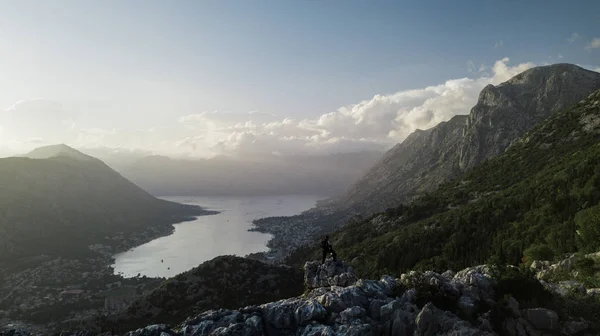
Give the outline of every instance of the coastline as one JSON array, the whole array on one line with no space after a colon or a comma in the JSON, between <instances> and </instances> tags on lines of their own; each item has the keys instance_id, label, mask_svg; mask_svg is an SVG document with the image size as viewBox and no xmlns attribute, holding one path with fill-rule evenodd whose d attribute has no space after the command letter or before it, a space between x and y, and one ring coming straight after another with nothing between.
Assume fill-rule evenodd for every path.
<instances>
[{"instance_id":1,"label":"coastline","mask_svg":"<svg viewBox=\"0 0 600 336\"><path fill-rule=\"evenodd\" d=\"M249 231L271 234L272 238L267 242L268 251L250 254L245 257L270 263L282 263L295 250L312 244L323 235L334 231L345 223L348 217L338 213L334 207L329 205L324 201L318 201L317 206L307 210L297 215L289 216L268 217L257 219L253 221L253 226Z\"/></svg>"},{"instance_id":2,"label":"coastline","mask_svg":"<svg viewBox=\"0 0 600 336\"><path fill-rule=\"evenodd\" d=\"M0 327L10 322L18 321L35 329L59 329L82 323L90 323L103 314L111 314L119 311L119 305L106 309L107 302L122 300L129 301L140 295L151 290L163 282L166 278L153 278L142 276L127 278L113 272L114 255L120 253L158 238L172 234L175 228L174 224L195 220L197 217L218 214L218 211L206 210L199 206L169 202L165 216L158 219L139 232L118 233L88 247L91 254L82 253L80 257L54 256L39 256L37 261L28 266L3 275L0 287Z\"/></svg>"}]
</instances>

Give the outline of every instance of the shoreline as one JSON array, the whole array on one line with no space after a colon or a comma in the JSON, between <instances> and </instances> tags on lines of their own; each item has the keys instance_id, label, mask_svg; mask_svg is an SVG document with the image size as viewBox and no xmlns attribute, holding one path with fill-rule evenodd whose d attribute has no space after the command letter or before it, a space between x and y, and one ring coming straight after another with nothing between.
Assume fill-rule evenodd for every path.
<instances>
[{"instance_id":1,"label":"shoreline","mask_svg":"<svg viewBox=\"0 0 600 336\"><path fill-rule=\"evenodd\" d=\"M279 216L259 218L253 221L253 226L249 231L271 234L272 238L267 243L268 251L250 254L245 257L270 263L281 263L294 251L299 248L307 246L314 243L320 236L333 231L342 225L346 220L343 216L336 212L334 208L323 205L325 202L317 202L316 206L293 216Z\"/></svg>"},{"instance_id":2,"label":"shoreline","mask_svg":"<svg viewBox=\"0 0 600 336\"><path fill-rule=\"evenodd\" d=\"M202 207L182 204L170 214L139 231L126 233L121 232L89 246L89 254L83 253L79 256L38 256L36 262L27 267L16 269L12 272L3 275L0 287L0 327L16 321L24 325L43 330L67 328L72 324L89 323L103 314L114 314L124 307L118 303L120 299L128 302L159 285L167 278L140 276L127 278L120 274L115 274L113 266L115 260L114 255L124 252L158 238L172 234L176 224L194 220L198 217L217 214L218 211L206 210ZM117 302L116 306L109 302Z\"/></svg>"}]
</instances>

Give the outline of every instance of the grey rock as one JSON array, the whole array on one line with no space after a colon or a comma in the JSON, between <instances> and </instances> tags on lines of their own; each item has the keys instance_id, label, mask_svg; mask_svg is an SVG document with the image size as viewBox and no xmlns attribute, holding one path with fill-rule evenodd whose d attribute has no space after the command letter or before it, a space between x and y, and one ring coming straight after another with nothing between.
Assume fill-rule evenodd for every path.
<instances>
[{"instance_id":1,"label":"grey rock","mask_svg":"<svg viewBox=\"0 0 600 336\"><path fill-rule=\"evenodd\" d=\"M594 297L600 297L600 288L591 288L586 290L586 295Z\"/></svg>"},{"instance_id":2,"label":"grey rock","mask_svg":"<svg viewBox=\"0 0 600 336\"><path fill-rule=\"evenodd\" d=\"M551 265L550 261L542 261L536 260L532 262L533 263L529 266L533 269L537 271L541 271L545 270Z\"/></svg>"},{"instance_id":3,"label":"grey rock","mask_svg":"<svg viewBox=\"0 0 600 336\"><path fill-rule=\"evenodd\" d=\"M324 319L327 314L326 309L322 306L315 300L303 301L296 309L295 312L295 318L297 325L303 325L312 320L320 320Z\"/></svg>"},{"instance_id":4,"label":"grey rock","mask_svg":"<svg viewBox=\"0 0 600 336\"><path fill-rule=\"evenodd\" d=\"M369 324L354 324L352 325L341 325L337 330L337 335L352 336L373 336L373 327Z\"/></svg>"},{"instance_id":5,"label":"grey rock","mask_svg":"<svg viewBox=\"0 0 600 336\"><path fill-rule=\"evenodd\" d=\"M340 319L342 323L350 323L357 319L359 319L365 316L367 312L363 308L358 306L354 306L345 310L340 313Z\"/></svg>"},{"instance_id":6,"label":"grey rock","mask_svg":"<svg viewBox=\"0 0 600 336\"><path fill-rule=\"evenodd\" d=\"M351 266L346 265L341 262L327 259L325 263L321 265L318 261L309 262L305 263L304 267L305 273L304 280L306 288L311 289L322 287L335 286L341 286L343 287L353 285L358 280Z\"/></svg>"},{"instance_id":7,"label":"grey rock","mask_svg":"<svg viewBox=\"0 0 600 336\"><path fill-rule=\"evenodd\" d=\"M269 303L262 305L262 316L267 329L291 329L295 327L296 323L296 318L295 316L296 310L301 303L301 300L294 298Z\"/></svg>"},{"instance_id":8,"label":"grey rock","mask_svg":"<svg viewBox=\"0 0 600 336\"><path fill-rule=\"evenodd\" d=\"M507 301L507 305L510 310L513 317L520 317L521 315L521 313L519 309L519 303L513 298L515 297L510 296Z\"/></svg>"},{"instance_id":9,"label":"grey rock","mask_svg":"<svg viewBox=\"0 0 600 336\"><path fill-rule=\"evenodd\" d=\"M336 336L337 334L331 326L324 325L320 324L310 324L312 325L308 325L298 333L298 335L303 336Z\"/></svg>"},{"instance_id":10,"label":"grey rock","mask_svg":"<svg viewBox=\"0 0 600 336\"><path fill-rule=\"evenodd\" d=\"M349 307L338 297L340 296L330 292L328 292L316 298L317 302L323 306L329 313L339 313Z\"/></svg>"},{"instance_id":11,"label":"grey rock","mask_svg":"<svg viewBox=\"0 0 600 336\"><path fill-rule=\"evenodd\" d=\"M24 329L20 328L14 328L16 329L11 329L0 331L0 336L32 336L32 334L28 331Z\"/></svg>"},{"instance_id":12,"label":"grey rock","mask_svg":"<svg viewBox=\"0 0 600 336\"><path fill-rule=\"evenodd\" d=\"M587 329L588 327L588 323L580 321L568 321L566 322L565 322L562 329L562 333L565 335L574 335L583 331Z\"/></svg>"},{"instance_id":13,"label":"grey rock","mask_svg":"<svg viewBox=\"0 0 600 336\"><path fill-rule=\"evenodd\" d=\"M429 336L430 335L494 335L494 334L474 327L467 322L462 320L455 315L447 311L443 311L435 307L432 303L428 303L423 308L416 318L416 325L417 329L415 335Z\"/></svg>"},{"instance_id":14,"label":"grey rock","mask_svg":"<svg viewBox=\"0 0 600 336\"><path fill-rule=\"evenodd\" d=\"M137 329L137 330L126 333L125 336L159 336L174 335L175 333L171 331L171 329L167 325L161 324L159 325L151 325L144 328Z\"/></svg>"},{"instance_id":15,"label":"grey rock","mask_svg":"<svg viewBox=\"0 0 600 336\"><path fill-rule=\"evenodd\" d=\"M542 308L533 308L524 310L523 314L526 320L530 322L534 327L538 329L549 330L556 330L559 326L559 320L558 316L555 312L548 309Z\"/></svg>"},{"instance_id":16,"label":"grey rock","mask_svg":"<svg viewBox=\"0 0 600 336\"><path fill-rule=\"evenodd\" d=\"M387 302L386 300L375 299L370 302L367 311L368 316L372 319L375 320L379 320L381 315L381 307L388 303Z\"/></svg>"},{"instance_id":17,"label":"grey rock","mask_svg":"<svg viewBox=\"0 0 600 336\"><path fill-rule=\"evenodd\" d=\"M548 283L544 281L540 281L547 289L561 296L565 296L571 293L575 293L584 294L588 293L585 287L582 283L575 281L570 280L568 281L561 281L557 283Z\"/></svg>"}]
</instances>

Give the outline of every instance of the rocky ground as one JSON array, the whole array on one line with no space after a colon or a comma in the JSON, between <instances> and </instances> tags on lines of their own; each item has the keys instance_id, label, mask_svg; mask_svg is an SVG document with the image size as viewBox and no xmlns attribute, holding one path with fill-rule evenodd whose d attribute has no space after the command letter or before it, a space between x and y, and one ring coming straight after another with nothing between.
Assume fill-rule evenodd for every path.
<instances>
[{"instance_id":1,"label":"rocky ground","mask_svg":"<svg viewBox=\"0 0 600 336\"><path fill-rule=\"evenodd\" d=\"M498 271L493 267L484 265L465 269L455 273L448 271L442 274L431 272L411 272L396 278L385 276L378 280L357 279L352 268L342 263L329 260L323 265L316 262L306 262L304 280L307 291L301 296L234 310L211 310L189 318L177 326L153 325L126 333L127 336L210 335L301 335L306 336L329 335L512 335L518 336L537 335L600 335L600 326L598 322L568 315L558 304L555 311L543 306L542 297L547 294L551 297L561 294L549 292L539 296L534 289L544 288L544 283L508 282L493 274ZM0 335L31 335L25 331L10 330ZM91 333L80 332L72 335L91 335ZM527 295L537 297L537 300L526 299Z\"/></svg>"}]
</instances>

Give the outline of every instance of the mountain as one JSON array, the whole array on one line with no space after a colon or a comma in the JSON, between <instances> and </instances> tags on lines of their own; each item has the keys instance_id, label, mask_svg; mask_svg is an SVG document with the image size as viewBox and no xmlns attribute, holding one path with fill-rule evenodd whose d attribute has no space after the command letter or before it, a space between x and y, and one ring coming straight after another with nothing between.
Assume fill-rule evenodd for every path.
<instances>
[{"instance_id":1,"label":"mountain","mask_svg":"<svg viewBox=\"0 0 600 336\"><path fill-rule=\"evenodd\" d=\"M490 261L519 265L524 255L543 255L546 260L571 252L592 252L600 249L600 156L600 89L572 107L554 114L513 142L504 153L468 170L458 179L445 183L439 188L412 201L373 215L368 219L349 224L331 235L336 252L364 274L375 276L384 273L399 273L409 269L430 269L437 270L456 269ZM316 243L294 253L288 261L299 267L305 260L318 257L320 252Z\"/></svg>"},{"instance_id":2,"label":"mountain","mask_svg":"<svg viewBox=\"0 0 600 336\"><path fill-rule=\"evenodd\" d=\"M18 264L19 258L37 256L42 254L75 257L84 256L89 251L88 246L92 244L118 245L128 236L141 234L148 230L160 228L164 231L172 228L170 224L187 219L192 215L200 215L210 213L197 207L159 200L138 187L100 161L64 145L37 148L25 157L0 158L0 261L5 265Z\"/></svg>"},{"instance_id":3,"label":"mountain","mask_svg":"<svg viewBox=\"0 0 600 336\"><path fill-rule=\"evenodd\" d=\"M429 191L435 190L441 183L457 176L466 170L488 159L499 155L516 139L550 115L574 104L600 88L600 73L589 71L577 66L568 64L557 64L537 67L525 71L498 86L488 85L480 93L477 104L472 108L469 115L459 115L428 130L417 130L405 140L387 152L365 175L352 185L340 196L330 200L328 204L343 213L350 212L364 214L382 211Z\"/></svg>"},{"instance_id":4,"label":"mountain","mask_svg":"<svg viewBox=\"0 0 600 336\"><path fill-rule=\"evenodd\" d=\"M72 148L64 144L57 145L52 145L40 147L33 150L24 156L25 157L33 159L46 159L56 157L66 157L77 160L84 161L91 161L96 159Z\"/></svg>"},{"instance_id":5,"label":"mountain","mask_svg":"<svg viewBox=\"0 0 600 336\"><path fill-rule=\"evenodd\" d=\"M327 155L305 155L271 156L236 158L222 156L209 159L174 159L164 156L146 156L121 171L123 175L152 194L157 195L247 196L289 194L310 194L328 196L342 192L347 185L361 176L383 153L365 151L364 152L342 153Z\"/></svg>"},{"instance_id":6,"label":"mountain","mask_svg":"<svg viewBox=\"0 0 600 336\"><path fill-rule=\"evenodd\" d=\"M128 307L126 311L116 316L111 316L102 323L108 328L115 326L122 332L157 323L175 324L181 322L182 318L203 312L211 309L234 308L265 303L302 294L303 290L303 275L300 270L281 265L272 265L249 259L232 256L219 256L175 277L168 280L159 287L137 299Z\"/></svg>"}]
</instances>

